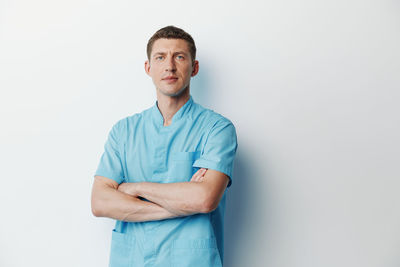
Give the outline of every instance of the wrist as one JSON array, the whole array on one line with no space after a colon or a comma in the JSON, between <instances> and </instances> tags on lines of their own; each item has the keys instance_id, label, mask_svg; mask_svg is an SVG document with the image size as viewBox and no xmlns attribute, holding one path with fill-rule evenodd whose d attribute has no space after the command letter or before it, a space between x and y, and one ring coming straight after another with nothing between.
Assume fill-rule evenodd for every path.
<instances>
[{"instance_id":1,"label":"wrist","mask_svg":"<svg viewBox=\"0 0 400 267\"><path fill-rule=\"evenodd\" d=\"M138 182L136 183L135 184L135 189L134 187L135 193L136 195L141 197L145 198L144 190L142 189L146 186L144 185L148 182Z\"/></svg>"}]
</instances>

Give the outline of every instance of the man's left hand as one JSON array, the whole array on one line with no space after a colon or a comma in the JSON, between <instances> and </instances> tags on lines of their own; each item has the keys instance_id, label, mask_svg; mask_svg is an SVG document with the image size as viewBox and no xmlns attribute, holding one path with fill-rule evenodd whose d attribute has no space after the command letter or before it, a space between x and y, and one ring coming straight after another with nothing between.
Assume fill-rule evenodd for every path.
<instances>
[{"instance_id":1,"label":"man's left hand","mask_svg":"<svg viewBox=\"0 0 400 267\"><path fill-rule=\"evenodd\" d=\"M132 196L137 197L139 196L138 193L137 187L139 183L121 183L118 187L118 191L120 191L126 194L128 194Z\"/></svg>"}]
</instances>

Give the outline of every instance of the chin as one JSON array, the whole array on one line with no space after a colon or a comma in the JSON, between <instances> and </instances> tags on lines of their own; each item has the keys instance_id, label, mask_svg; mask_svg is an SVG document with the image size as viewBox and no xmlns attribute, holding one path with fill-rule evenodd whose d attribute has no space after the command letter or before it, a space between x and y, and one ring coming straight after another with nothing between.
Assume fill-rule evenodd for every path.
<instances>
[{"instance_id":1,"label":"chin","mask_svg":"<svg viewBox=\"0 0 400 267\"><path fill-rule=\"evenodd\" d=\"M172 97L176 97L182 95L185 91L188 88L182 88L184 89L177 90L173 91L175 90L159 90L162 94L168 96Z\"/></svg>"}]
</instances>

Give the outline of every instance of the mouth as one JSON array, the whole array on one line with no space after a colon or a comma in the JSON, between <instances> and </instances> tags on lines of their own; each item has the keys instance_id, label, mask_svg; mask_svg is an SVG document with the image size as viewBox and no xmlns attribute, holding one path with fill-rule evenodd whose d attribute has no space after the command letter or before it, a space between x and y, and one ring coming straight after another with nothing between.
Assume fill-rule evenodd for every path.
<instances>
[{"instance_id":1,"label":"mouth","mask_svg":"<svg viewBox=\"0 0 400 267\"><path fill-rule=\"evenodd\" d=\"M172 83L177 81L178 79L178 77L173 76L169 76L162 79L162 80L167 82L168 83Z\"/></svg>"},{"instance_id":2,"label":"mouth","mask_svg":"<svg viewBox=\"0 0 400 267\"><path fill-rule=\"evenodd\" d=\"M168 76L162 79L165 80L169 80L174 79L178 79L178 77L174 76Z\"/></svg>"}]
</instances>

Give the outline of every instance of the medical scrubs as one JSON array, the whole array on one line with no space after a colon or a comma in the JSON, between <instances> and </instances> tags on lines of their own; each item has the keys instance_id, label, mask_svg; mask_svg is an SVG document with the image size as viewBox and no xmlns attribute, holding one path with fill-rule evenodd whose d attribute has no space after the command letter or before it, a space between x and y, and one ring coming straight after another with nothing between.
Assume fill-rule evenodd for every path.
<instances>
[{"instance_id":1,"label":"medical scrubs","mask_svg":"<svg viewBox=\"0 0 400 267\"><path fill-rule=\"evenodd\" d=\"M200 168L207 168L222 172L229 176L228 188L232 182L232 175L233 163L237 147L236 131L232 123L225 117L194 102L191 95L189 100L179 109L172 119L172 123L168 126L163 126L163 118L156 103L152 107L141 112L120 120L112 127L105 145L105 149L95 174L113 179L119 184L123 182L142 182L169 183L190 181L193 174ZM209 213L201 213L183 217L145 222L133 222L117 221L112 233L111 253L109 266L114 267L158 266L163 267L175 266L179 267L188 266L215 267L222 266L223 258L223 236L224 214L226 197L225 192L216 210Z\"/></svg>"}]
</instances>

